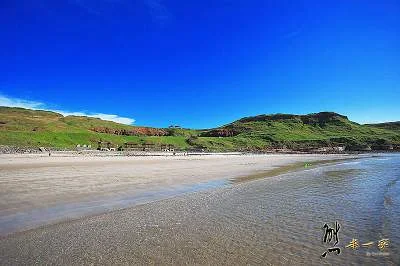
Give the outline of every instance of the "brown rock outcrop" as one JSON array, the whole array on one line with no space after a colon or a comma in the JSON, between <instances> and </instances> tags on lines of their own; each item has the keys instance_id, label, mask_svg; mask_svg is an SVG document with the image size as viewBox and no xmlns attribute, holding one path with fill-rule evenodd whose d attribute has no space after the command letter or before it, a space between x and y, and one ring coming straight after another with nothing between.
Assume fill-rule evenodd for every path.
<instances>
[{"instance_id":1,"label":"brown rock outcrop","mask_svg":"<svg viewBox=\"0 0 400 266\"><path fill-rule=\"evenodd\" d=\"M102 133L118 135L131 136L164 136L168 134L168 132L164 130L160 129L145 127L137 127L130 129L119 129L104 127L94 127L96 128L91 128L91 131Z\"/></svg>"}]
</instances>

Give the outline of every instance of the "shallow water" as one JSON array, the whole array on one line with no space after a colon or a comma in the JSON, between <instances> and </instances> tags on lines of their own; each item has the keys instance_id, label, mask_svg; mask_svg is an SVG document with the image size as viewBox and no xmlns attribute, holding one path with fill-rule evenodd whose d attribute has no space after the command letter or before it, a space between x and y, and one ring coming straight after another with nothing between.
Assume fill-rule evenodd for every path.
<instances>
[{"instance_id":1,"label":"shallow water","mask_svg":"<svg viewBox=\"0 0 400 266\"><path fill-rule=\"evenodd\" d=\"M58 203L51 207L35 208L29 210L13 213L6 215L0 216L0 236L4 236L16 232L30 229L41 226L68 220L104 213L108 211L112 211L150 202L173 197L182 194L206 190L212 188L222 187L230 184L229 180L223 179L221 180L214 180L201 183L196 183L188 185L177 185L140 192L136 191L131 195L125 192L121 195L105 197L95 197L82 201L70 203Z\"/></svg>"},{"instance_id":2,"label":"shallow water","mask_svg":"<svg viewBox=\"0 0 400 266\"><path fill-rule=\"evenodd\" d=\"M204 187L192 187L195 192L122 210L66 223L57 224L9 236L0 240L0 264L66 264L70 265L99 264L158 264L255 265L400 265L400 154L387 154L380 157L368 158L316 167L293 173L235 184L209 184ZM329 252L324 259L320 256L335 243L323 243L323 225L327 222L331 227L337 221L340 225L338 246L341 250L339 256ZM377 248L377 241L389 238L389 245L382 252ZM358 240L360 247L354 250L346 247L353 238ZM360 245L368 242L374 242L369 248Z\"/></svg>"},{"instance_id":3,"label":"shallow water","mask_svg":"<svg viewBox=\"0 0 400 266\"><path fill-rule=\"evenodd\" d=\"M369 264L374 265L381 264L400 265L400 155L392 154L377 158L371 158L325 166L285 175L276 178L260 180L245 184L229 196L229 201L224 201L214 210L222 219L221 223L232 223L238 226L237 230L242 240L241 246L246 250L248 259L256 259L260 262L276 264L329 264L346 265ZM331 252L324 258L319 257L328 247L333 247L334 243L323 243L322 239L324 232L322 228L325 223L333 226L336 220L340 224L339 235L339 242L336 246L341 248L341 252L338 256ZM382 250L378 249L378 240L389 239L389 246ZM346 247L354 237L359 243L360 247L354 250ZM369 247L362 247L362 243L375 242ZM249 239L248 234L255 236Z\"/></svg>"},{"instance_id":4,"label":"shallow water","mask_svg":"<svg viewBox=\"0 0 400 266\"><path fill-rule=\"evenodd\" d=\"M119 191L110 195L98 195L86 197L76 201L49 203L44 206L37 206L17 211L5 211L0 214L0 236L4 236L11 233L30 229L41 226L68 220L75 219L87 216L100 214L109 211L131 207L184 194L218 188L232 185L238 183L274 176L304 168L304 162L299 162L282 166L277 166L270 170L260 172L247 176L241 176L233 179L229 178L213 180L202 182L194 182L187 184L175 184L155 187L150 189L140 189L140 187L134 187L130 189ZM311 167L317 167L322 164L336 163L345 160L350 160L346 158L344 159L325 160L313 162ZM27 170L32 172L32 169Z\"/></svg>"}]
</instances>

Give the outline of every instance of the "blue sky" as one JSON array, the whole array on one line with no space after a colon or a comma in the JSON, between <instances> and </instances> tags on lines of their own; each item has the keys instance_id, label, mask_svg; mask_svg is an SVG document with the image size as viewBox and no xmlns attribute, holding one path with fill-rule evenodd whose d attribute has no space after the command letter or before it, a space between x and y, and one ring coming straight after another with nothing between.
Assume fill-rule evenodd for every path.
<instances>
[{"instance_id":1,"label":"blue sky","mask_svg":"<svg viewBox=\"0 0 400 266\"><path fill-rule=\"evenodd\" d=\"M196 128L212 127L228 123L241 117L266 113L296 113L301 114L323 111L334 111L347 115L352 120L362 123L400 120L400 33L400 3L396 0L366 1L289 1L285 0L267 1L250 0L246 1L214 0L193 1L161 0L65 0L53 1L3 0L0 4L0 105L20 106L61 111L65 114L86 114L126 123L164 127L173 124Z\"/></svg>"}]
</instances>

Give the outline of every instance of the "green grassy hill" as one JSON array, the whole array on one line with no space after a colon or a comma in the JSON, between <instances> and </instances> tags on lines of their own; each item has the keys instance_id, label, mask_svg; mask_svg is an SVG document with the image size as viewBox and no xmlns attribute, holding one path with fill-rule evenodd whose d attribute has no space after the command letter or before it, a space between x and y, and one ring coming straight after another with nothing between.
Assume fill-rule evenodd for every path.
<instances>
[{"instance_id":1,"label":"green grassy hill","mask_svg":"<svg viewBox=\"0 0 400 266\"><path fill-rule=\"evenodd\" d=\"M400 132L400 122L388 122L386 123L370 124L366 124L369 126L377 128L381 128L385 129L392 130L399 132Z\"/></svg>"},{"instance_id":2,"label":"green grassy hill","mask_svg":"<svg viewBox=\"0 0 400 266\"><path fill-rule=\"evenodd\" d=\"M400 146L400 137L399 122L371 125L362 125L349 121L346 116L330 112L324 112L306 115L291 115L287 114L263 115L243 118L227 125L217 128L206 130L193 130L178 128L172 128L162 129L124 125L95 118L71 116L64 117L60 114L52 112L31 110L19 108L0 107L0 145L24 147L48 147L72 149L78 144L90 144L96 148L98 141L110 141L117 147L129 142L140 144L149 143L159 145L170 144L180 149L202 149L210 151L234 151L243 150L262 151L280 148L286 148L296 150L307 150L326 147L346 146L348 150L383 149Z\"/></svg>"},{"instance_id":3,"label":"green grassy hill","mask_svg":"<svg viewBox=\"0 0 400 266\"><path fill-rule=\"evenodd\" d=\"M244 118L222 127L210 130L200 134L203 136L215 137L222 136L225 140L230 139L232 143L242 142L251 144L251 146L261 149L266 146L269 147L286 147L290 149L305 149L323 147L345 146L349 149L360 150L366 149L369 146L376 149L400 143L400 132L390 129L376 127L369 125L362 125L349 121L347 117L331 112L322 112L317 114L301 115L280 114L272 115L262 115Z\"/></svg>"},{"instance_id":4,"label":"green grassy hill","mask_svg":"<svg viewBox=\"0 0 400 266\"><path fill-rule=\"evenodd\" d=\"M179 129L170 130L166 129L166 136L148 136L140 133L140 130L158 130L158 129L129 126L109 121L105 121L97 118L72 116L64 117L60 114L52 112L31 110L19 108L0 107L0 145L16 146L21 147L48 147L72 149L78 144L89 144L93 147L97 147L97 141L110 141L117 147L122 145L126 142L138 143L169 144L182 148L187 148L189 147L185 140L185 132L177 132ZM122 135L121 131L128 132L132 130L139 131L136 135ZM121 134L95 132L100 130L104 129Z\"/></svg>"}]
</instances>

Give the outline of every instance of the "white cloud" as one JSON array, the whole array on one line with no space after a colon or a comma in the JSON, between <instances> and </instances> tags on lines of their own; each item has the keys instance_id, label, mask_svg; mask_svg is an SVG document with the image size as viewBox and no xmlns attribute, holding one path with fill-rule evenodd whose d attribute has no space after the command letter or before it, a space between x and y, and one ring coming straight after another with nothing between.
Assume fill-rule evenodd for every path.
<instances>
[{"instance_id":1,"label":"white cloud","mask_svg":"<svg viewBox=\"0 0 400 266\"><path fill-rule=\"evenodd\" d=\"M43 106L43 104L39 102L32 101L15 98L5 97L7 96L0 95L0 106L17 107L32 109L37 109Z\"/></svg>"},{"instance_id":2,"label":"white cloud","mask_svg":"<svg viewBox=\"0 0 400 266\"><path fill-rule=\"evenodd\" d=\"M46 104L40 102L5 96L0 94L0 106L15 107L38 110L45 110L59 113L65 116L85 116L103 119L104 120L111 121L124 124L131 125L136 121L131 118L123 117L113 114L93 113L89 113L80 111L76 112L72 112L63 110L56 110L46 107Z\"/></svg>"}]
</instances>

